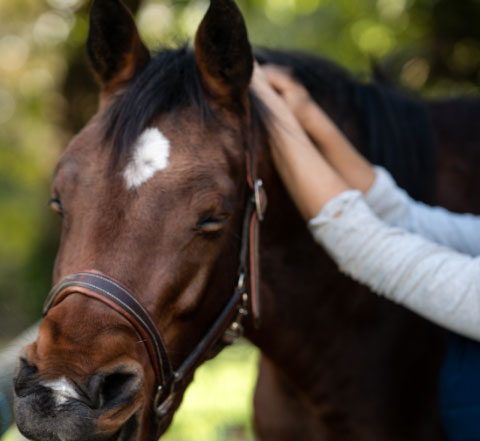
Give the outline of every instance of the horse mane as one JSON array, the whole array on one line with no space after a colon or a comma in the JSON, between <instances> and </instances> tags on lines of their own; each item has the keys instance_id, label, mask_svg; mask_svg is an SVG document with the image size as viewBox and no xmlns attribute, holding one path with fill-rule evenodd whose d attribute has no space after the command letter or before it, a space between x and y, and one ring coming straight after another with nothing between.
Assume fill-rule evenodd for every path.
<instances>
[{"instance_id":1,"label":"horse mane","mask_svg":"<svg viewBox=\"0 0 480 441\"><path fill-rule=\"evenodd\" d=\"M377 82L366 84L357 81L345 70L326 60L300 53L284 52L263 49L256 52L255 56L261 64L272 63L289 68L294 76L306 87L314 99L321 105L331 98L337 103L338 111L333 117L342 130L347 118L353 118L357 123L358 137L355 141L356 147L371 161L388 169L399 185L418 200L429 200L431 189L425 182L433 183L434 165L434 142L430 119L426 108L418 99L405 92L399 92L391 86ZM123 93L116 98L105 116L105 139L111 143L115 160L129 153L136 140L148 124L159 115L193 106L204 122L219 121L207 102L198 74L193 50L186 45L176 49L165 49L157 52L140 74L135 77ZM251 92L252 114L257 121L256 127L268 127L268 115L262 102Z\"/></svg>"}]
</instances>

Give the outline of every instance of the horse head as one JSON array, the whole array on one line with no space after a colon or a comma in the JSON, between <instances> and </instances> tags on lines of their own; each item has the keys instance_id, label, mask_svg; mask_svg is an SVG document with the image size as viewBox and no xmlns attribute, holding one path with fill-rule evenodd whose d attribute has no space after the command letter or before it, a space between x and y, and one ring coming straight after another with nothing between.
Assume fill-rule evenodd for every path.
<instances>
[{"instance_id":1,"label":"horse head","mask_svg":"<svg viewBox=\"0 0 480 441\"><path fill-rule=\"evenodd\" d=\"M15 411L19 429L29 438L40 441L131 440L155 439L167 427L197 364L215 351L218 339L245 299L240 286L235 289L244 248L243 232L250 199L247 152L252 145L251 98L248 89L253 67L253 58L243 18L232 0L213 0L197 32L194 49L165 50L152 58L139 36L133 18L119 0L96 0L92 5L88 46L90 61L101 86L98 112L67 147L57 166L53 180L51 205L63 218L62 235L54 271L55 288L47 306L37 341L23 349L15 377ZM112 290L125 298L111 302Z\"/></svg>"}]
</instances>

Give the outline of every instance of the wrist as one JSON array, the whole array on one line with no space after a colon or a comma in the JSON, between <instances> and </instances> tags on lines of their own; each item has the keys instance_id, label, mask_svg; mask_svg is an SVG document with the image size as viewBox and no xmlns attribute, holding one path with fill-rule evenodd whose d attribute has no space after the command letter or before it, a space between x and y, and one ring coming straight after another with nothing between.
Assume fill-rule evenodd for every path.
<instances>
[{"instance_id":1,"label":"wrist","mask_svg":"<svg viewBox=\"0 0 480 441\"><path fill-rule=\"evenodd\" d=\"M322 149L324 144L328 145L330 140L338 138L341 133L337 127L326 113L311 99L305 106L302 115L299 119L304 129L316 142Z\"/></svg>"},{"instance_id":2,"label":"wrist","mask_svg":"<svg viewBox=\"0 0 480 441\"><path fill-rule=\"evenodd\" d=\"M309 133L319 123L318 118L318 107L316 103L315 103L310 97L298 112L296 116L298 120L304 129Z\"/></svg>"}]
</instances>

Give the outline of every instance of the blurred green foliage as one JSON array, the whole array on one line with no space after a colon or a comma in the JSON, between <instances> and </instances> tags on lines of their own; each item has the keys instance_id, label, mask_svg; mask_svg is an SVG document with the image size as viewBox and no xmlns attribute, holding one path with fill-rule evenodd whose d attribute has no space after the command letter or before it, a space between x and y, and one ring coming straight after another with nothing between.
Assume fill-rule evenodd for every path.
<instances>
[{"instance_id":1,"label":"blurred green foliage","mask_svg":"<svg viewBox=\"0 0 480 441\"><path fill-rule=\"evenodd\" d=\"M218 356L197 370L193 384L189 387L181 407L175 416L172 426L161 441L247 441L252 439L252 431L251 417L254 385L257 377L256 372L258 353L250 345L239 343L225 350Z\"/></svg>"},{"instance_id":2,"label":"blurred green foliage","mask_svg":"<svg viewBox=\"0 0 480 441\"><path fill-rule=\"evenodd\" d=\"M97 89L89 72L84 47L88 26L88 1L81 0L0 0L0 316L0 336L9 337L17 333L38 316L42 300L48 290L59 230L59 223L47 209L49 179L57 158L73 133L80 129L95 110ZM303 50L328 57L368 78L371 63L380 61L384 71L397 82L427 95L456 92L477 92L479 83L480 49L480 27L476 26L480 13L480 2L472 0L300 0L238 0L239 4L246 17L251 39L257 45ZM151 48L172 45L191 39L208 5L208 0L127 0L128 5L135 10L142 36Z\"/></svg>"}]
</instances>

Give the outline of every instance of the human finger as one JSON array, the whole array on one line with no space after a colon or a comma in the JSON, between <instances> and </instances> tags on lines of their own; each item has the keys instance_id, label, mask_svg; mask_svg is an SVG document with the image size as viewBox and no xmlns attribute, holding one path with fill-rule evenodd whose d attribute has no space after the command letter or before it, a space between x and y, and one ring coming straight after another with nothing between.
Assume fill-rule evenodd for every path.
<instances>
[{"instance_id":1,"label":"human finger","mask_svg":"<svg viewBox=\"0 0 480 441\"><path fill-rule=\"evenodd\" d=\"M263 68L258 63L254 63L254 71L251 84L254 90L262 99L272 103L282 99L273 88L264 72Z\"/></svg>"},{"instance_id":2,"label":"human finger","mask_svg":"<svg viewBox=\"0 0 480 441\"><path fill-rule=\"evenodd\" d=\"M298 86L298 83L292 78L288 69L281 67L273 65L264 65L262 68L263 72L268 80L272 86L280 92L283 92L288 90L293 89Z\"/></svg>"}]
</instances>

